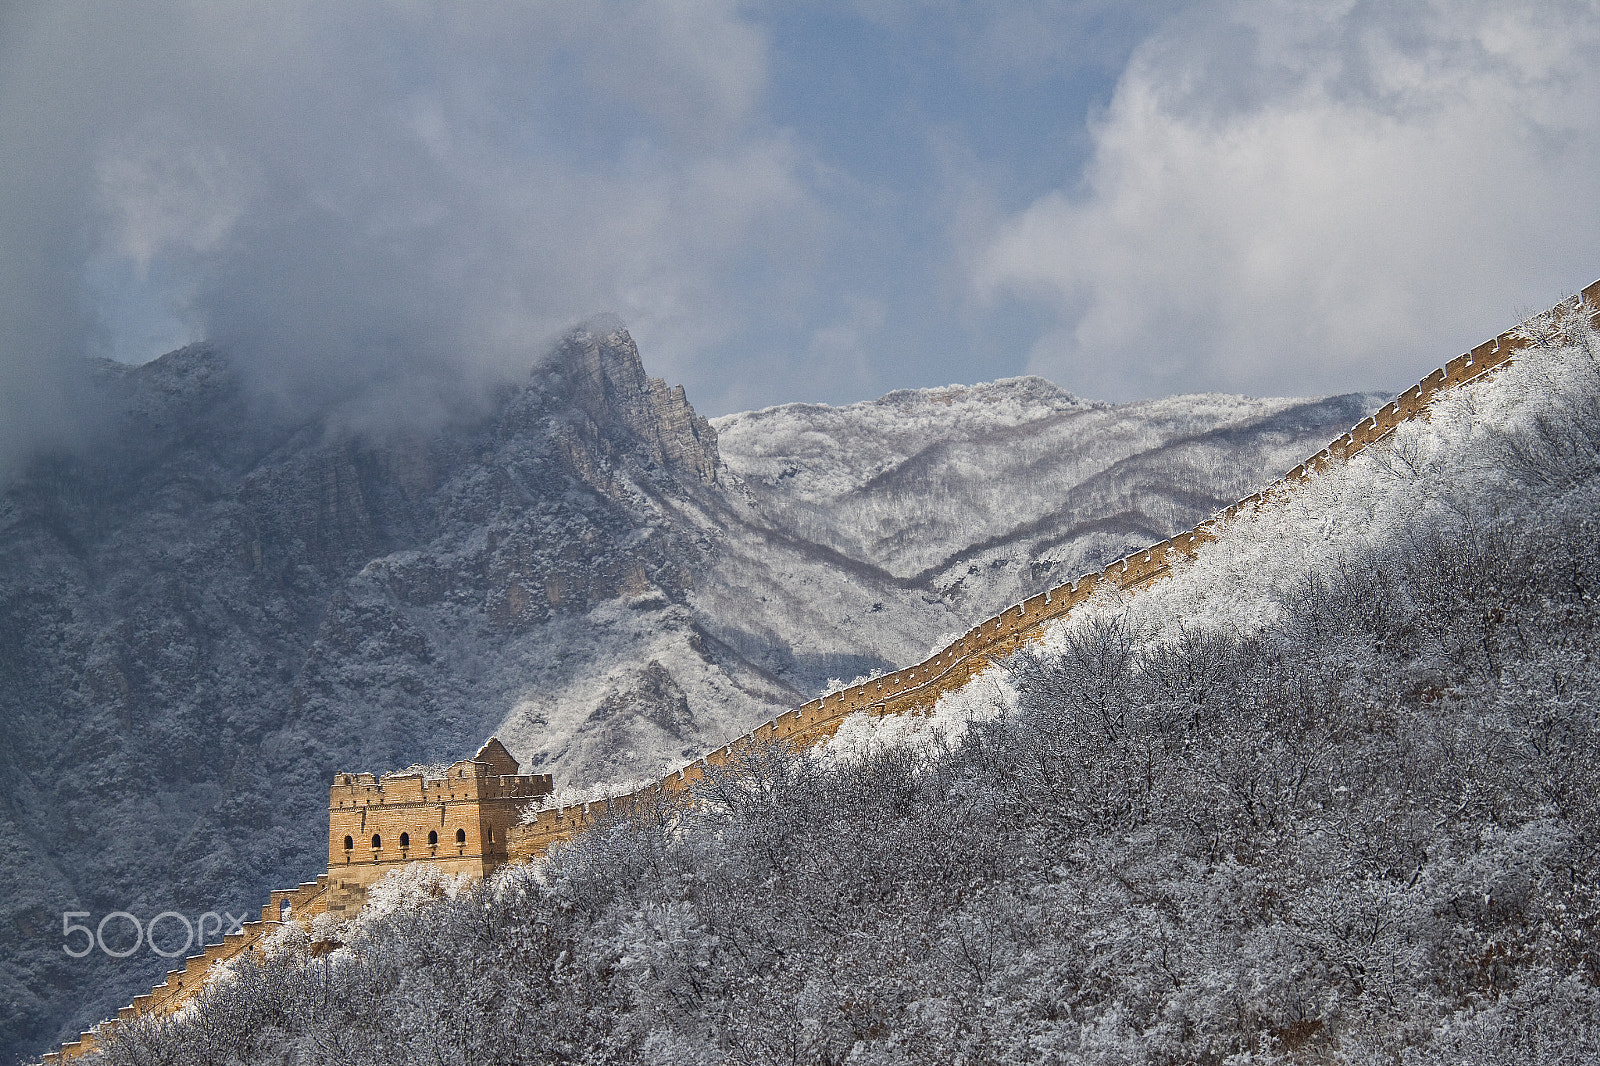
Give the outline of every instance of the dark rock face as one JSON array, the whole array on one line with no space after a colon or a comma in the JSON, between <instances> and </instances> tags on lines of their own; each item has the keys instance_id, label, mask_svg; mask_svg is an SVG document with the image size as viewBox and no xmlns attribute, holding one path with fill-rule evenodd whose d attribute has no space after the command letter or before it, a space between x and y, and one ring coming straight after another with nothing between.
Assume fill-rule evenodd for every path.
<instances>
[{"instance_id":1,"label":"dark rock face","mask_svg":"<svg viewBox=\"0 0 1600 1066\"><path fill-rule=\"evenodd\" d=\"M655 464L695 476L706 482L715 482L718 459L715 430L689 404L682 386L668 387L662 379L647 377L632 337L621 327L574 330L560 350L554 362L566 369L575 408L588 416L595 439L605 439L608 431L619 426L643 446L644 451Z\"/></svg>"}]
</instances>

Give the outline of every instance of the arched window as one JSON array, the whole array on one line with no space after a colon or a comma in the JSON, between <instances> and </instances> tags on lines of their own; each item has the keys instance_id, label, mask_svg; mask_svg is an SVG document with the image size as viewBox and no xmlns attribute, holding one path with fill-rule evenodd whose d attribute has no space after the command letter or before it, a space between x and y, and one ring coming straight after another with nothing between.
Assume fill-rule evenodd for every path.
<instances>
[{"instance_id":1,"label":"arched window","mask_svg":"<svg viewBox=\"0 0 1600 1066\"><path fill-rule=\"evenodd\" d=\"M347 852L353 849L353 837L347 834L344 839L344 848Z\"/></svg>"},{"instance_id":2,"label":"arched window","mask_svg":"<svg viewBox=\"0 0 1600 1066\"><path fill-rule=\"evenodd\" d=\"M456 833L456 842L463 845L466 841L466 834L464 829L458 829Z\"/></svg>"},{"instance_id":3,"label":"arched window","mask_svg":"<svg viewBox=\"0 0 1600 1066\"><path fill-rule=\"evenodd\" d=\"M375 850L381 850L381 835L375 833L372 837L372 848Z\"/></svg>"},{"instance_id":4,"label":"arched window","mask_svg":"<svg viewBox=\"0 0 1600 1066\"><path fill-rule=\"evenodd\" d=\"M400 846L402 850L408 849L410 845L408 832L402 832L400 839Z\"/></svg>"},{"instance_id":5,"label":"arched window","mask_svg":"<svg viewBox=\"0 0 1600 1066\"><path fill-rule=\"evenodd\" d=\"M487 831L487 842L492 844L494 841L494 831L492 828Z\"/></svg>"},{"instance_id":6,"label":"arched window","mask_svg":"<svg viewBox=\"0 0 1600 1066\"><path fill-rule=\"evenodd\" d=\"M428 841L429 846L436 846L438 843L438 835L436 831L430 831Z\"/></svg>"}]
</instances>

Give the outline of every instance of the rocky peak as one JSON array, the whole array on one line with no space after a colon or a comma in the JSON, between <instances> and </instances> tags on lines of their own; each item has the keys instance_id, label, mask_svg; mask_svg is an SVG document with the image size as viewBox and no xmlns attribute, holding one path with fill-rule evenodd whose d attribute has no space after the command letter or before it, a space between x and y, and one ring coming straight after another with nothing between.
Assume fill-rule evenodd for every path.
<instances>
[{"instance_id":1,"label":"rocky peak","mask_svg":"<svg viewBox=\"0 0 1600 1066\"><path fill-rule=\"evenodd\" d=\"M555 362L565 370L576 407L586 414L603 436L612 437L619 428L636 440L650 459L661 466L692 473L705 482L714 482L719 461L715 429L689 405L682 385L669 386L661 379L646 376L634 340L615 319L598 319L570 333L555 354Z\"/></svg>"}]
</instances>

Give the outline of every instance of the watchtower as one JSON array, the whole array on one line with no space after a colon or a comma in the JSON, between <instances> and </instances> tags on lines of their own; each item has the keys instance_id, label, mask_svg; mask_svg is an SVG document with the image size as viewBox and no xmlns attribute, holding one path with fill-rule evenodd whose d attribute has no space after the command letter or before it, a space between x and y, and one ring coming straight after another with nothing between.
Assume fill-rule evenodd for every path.
<instances>
[{"instance_id":1,"label":"watchtower","mask_svg":"<svg viewBox=\"0 0 1600 1066\"><path fill-rule=\"evenodd\" d=\"M371 773L335 774L329 801L329 912L352 917L365 901L368 887L398 867L411 862L429 862L456 876L484 877L506 862L509 833L530 804L553 792L552 775L519 775L519 765L497 738L492 738L471 758L446 766L415 766L377 778Z\"/></svg>"}]
</instances>

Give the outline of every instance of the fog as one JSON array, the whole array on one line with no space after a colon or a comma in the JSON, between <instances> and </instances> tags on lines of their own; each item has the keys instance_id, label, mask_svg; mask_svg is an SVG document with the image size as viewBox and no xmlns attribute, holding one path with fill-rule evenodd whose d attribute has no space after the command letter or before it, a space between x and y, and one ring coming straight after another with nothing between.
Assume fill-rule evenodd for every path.
<instances>
[{"instance_id":1,"label":"fog","mask_svg":"<svg viewBox=\"0 0 1600 1066\"><path fill-rule=\"evenodd\" d=\"M263 394L293 402L413 373L470 383L525 368L556 331L598 310L613 310L655 343L654 363L669 365L739 327L734 272L775 252L804 246L817 209L794 176L794 153L783 136L755 116L766 59L764 38L726 5L484 5L444 8L376 3L207 3L157 5L20 4L3 12L0 128L0 309L5 451L64 428L86 354L140 361L195 338L219 342Z\"/></svg>"},{"instance_id":2,"label":"fog","mask_svg":"<svg viewBox=\"0 0 1600 1066\"><path fill-rule=\"evenodd\" d=\"M1208 390L1301 395L1403 387L1446 358L1600 275L1600 12L1582 0L1513 8L1491 3L972 4L957 9L887 0L846 4L663 0L435 6L376 0L106 4L21 0L0 7L0 470L39 444L71 443L88 420L81 381L92 357L139 363L194 339L217 341L263 401L297 406L382 385L386 418L425 417L534 362L562 330L599 312L617 313L635 334L651 372L685 384L698 410L711 415L794 400L848 402L903 388L1037 372L1082 395L1117 400Z\"/></svg>"}]
</instances>

